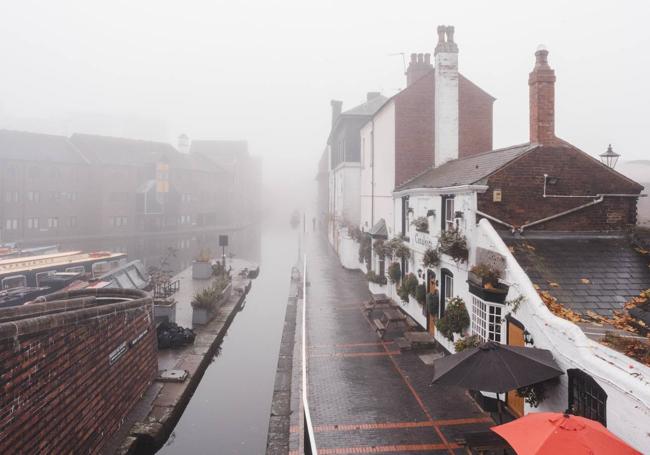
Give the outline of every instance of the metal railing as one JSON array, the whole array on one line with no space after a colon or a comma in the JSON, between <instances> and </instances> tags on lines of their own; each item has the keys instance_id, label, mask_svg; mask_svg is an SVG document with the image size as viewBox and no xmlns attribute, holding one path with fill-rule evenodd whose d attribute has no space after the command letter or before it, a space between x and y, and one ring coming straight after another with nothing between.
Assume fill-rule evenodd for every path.
<instances>
[{"instance_id":1,"label":"metal railing","mask_svg":"<svg viewBox=\"0 0 650 455\"><path fill-rule=\"evenodd\" d=\"M302 396L301 396L303 412L303 453L306 455L317 455L317 449L315 441L313 426L311 419L310 410L308 401L307 376L307 361L306 338L306 326L307 294L306 290L307 280L307 256L306 253L303 257L302 304L301 338L302 374Z\"/></svg>"},{"instance_id":2,"label":"metal railing","mask_svg":"<svg viewBox=\"0 0 650 455\"><path fill-rule=\"evenodd\" d=\"M176 280L174 281L167 281L160 283L155 283L153 291L154 298L168 298L179 290L180 286L180 280Z\"/></svg>"}]
</instances>

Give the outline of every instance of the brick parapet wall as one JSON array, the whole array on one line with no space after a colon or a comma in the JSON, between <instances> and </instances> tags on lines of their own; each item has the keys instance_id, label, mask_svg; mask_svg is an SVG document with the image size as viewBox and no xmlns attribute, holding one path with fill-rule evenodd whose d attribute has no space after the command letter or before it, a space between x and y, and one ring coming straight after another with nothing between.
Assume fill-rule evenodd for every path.
<instances>
[{"instance_id":1,"label":"brick parapet wall","mask_svg":"<svg viewBox=\"0 0 650 455\"><path fill-rule=\"evenodd\" d=\"M596 199L596 195L614 193L637 194L641 191L641 186L610 170L582 152L570 146L538 148L513 162L488 178L489 190L478 195L478 209L517 227L580 206ZM532 230L569 231L612 231L625 229L636 222L636 197L604 197L603 202L547 222L528 228ZM577 195L594 197L568 198L543 197L544 174L559 178L557 184L547 186L547 194L556 195ZM502 201L493 202L493 190L501 190Z\"/></svg>"},{"instance_id":2,"label":"brick parapet wall","mask_svg":"<svg viewBox=\"0 0 650 455\"><path fill-rule=\"evenodd\" d=\"M45 314L48 305L59 307L66 305L61 301L50 304L37 304L29 312L43 315L0 324L0 376L2 383L2 394L0 398L0 453L97 453L109 436L117 430L126 414L141 397L157 373L157 354L152 300L145 297L140 299L90 306L88 298L76 299L77 308L53 314ZM116 354L120 346L125 349L111 364L111 353Z\"/></svg>"}]
</instances>

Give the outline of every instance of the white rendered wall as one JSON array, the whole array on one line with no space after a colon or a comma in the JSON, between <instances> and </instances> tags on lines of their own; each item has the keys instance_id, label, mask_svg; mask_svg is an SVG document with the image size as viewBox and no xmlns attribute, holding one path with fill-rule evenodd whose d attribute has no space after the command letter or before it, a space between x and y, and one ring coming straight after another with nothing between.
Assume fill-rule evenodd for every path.
<instances>
[{"instance_id":1,"label":"white rendered wall","mask_svg":"<svg viewBox=\"0 0 650 455\"><path fill-rule=\"evenodd\" d=\"M508 296L509 300L521 294L527 299L513 315L532 335L535 347L550 350L559 366L564 370L578 368L590 375L607 392L607 400L606 404L608 429L638 450L646 453L650 447L650 369L628 357L588 338L577 325L556 316L549 311L539 296L530 280L488 220L482 219L480 223L474 244L497 252L506 257L507 267L505 280L512 283ZM526 405L525 412L547 411L562 412L568 407L568 378L566 374L560 377L560 384L551 392L549 397L536 409Z\"/></svg>"},{"instance_id":2,"label":"white rendered wall","mask_svg":"<svg viewBox=\"0 0 650 455\"><path fill-rule=\"evenodd\" d=\"M392 192L394 188L395 174L395 107L392 100L376 114L373 120L369 122L361 129L362 157L361 182L361 208L360 227L367 232L379 219L384 218L391 236L394 232L393 217L393 199ZM372 214L373 198L373 180L374 182L374 220ZM374 161L373 158L373 130L374 132Z\"/></svg>"}]
</instances>

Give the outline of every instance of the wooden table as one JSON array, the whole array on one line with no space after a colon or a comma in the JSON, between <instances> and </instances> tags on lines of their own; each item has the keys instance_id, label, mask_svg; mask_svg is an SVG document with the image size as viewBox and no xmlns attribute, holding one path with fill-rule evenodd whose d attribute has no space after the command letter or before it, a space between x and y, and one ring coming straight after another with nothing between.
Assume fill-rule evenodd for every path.
<instances>
[{"instance_id":1,"label":"wooden table","mask_svg":"<svg viewBox=\"0 0 650 455\"><path fill-rule=\"evenodd\" d=\"M382 340L391 325L397 323L406 323L406 317L399 309L393 308L389 308L384 310L383 309L381 318L373 319L373 322L379 335Z\"/></svg>"},{"instance_id":2,"label":"wooden table","mask_svg":"<svg viewBox=\"0 0 650 455\"><path fill-rule=\"evenodd\" d=\"M457 440L457 442L464 446L468 454L478 454L482 455L495 454L515 454L515 453L507 442L496 433L488 430L489 431L471 432L463 434L463 439Z\"/></svg>"},{"instance_id":3,"label":"wooden table","mask_svg":"<svg viewBox=\"0 0 650 455\"><path fill-rule=\"evenodd\" d=\"M367 316L370 316L373 310L379 306L384 307L389 306L389 307L394 305L393 301L389 297L384 294L372 294L371 292L371 297L370 301L364 304L364 309L366 312Z\"/></svg>"}]
</instances>

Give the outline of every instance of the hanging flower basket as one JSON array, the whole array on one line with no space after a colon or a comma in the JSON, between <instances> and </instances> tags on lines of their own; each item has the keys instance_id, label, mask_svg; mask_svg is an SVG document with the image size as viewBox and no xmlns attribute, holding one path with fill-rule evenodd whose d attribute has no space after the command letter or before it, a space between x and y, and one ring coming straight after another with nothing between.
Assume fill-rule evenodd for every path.
<instances>
[{"instance_id":1,"label":"hanging flower basket","mask_svg":"<svg viewBox=\"0 0 650 455\"><path fill-rule=\"evenodd\" d=\"M417 232L428 232L429 226L428 219L425 217L419 217L414 220L411 223L415 228Z\"/></svg>"}]
</instances>

